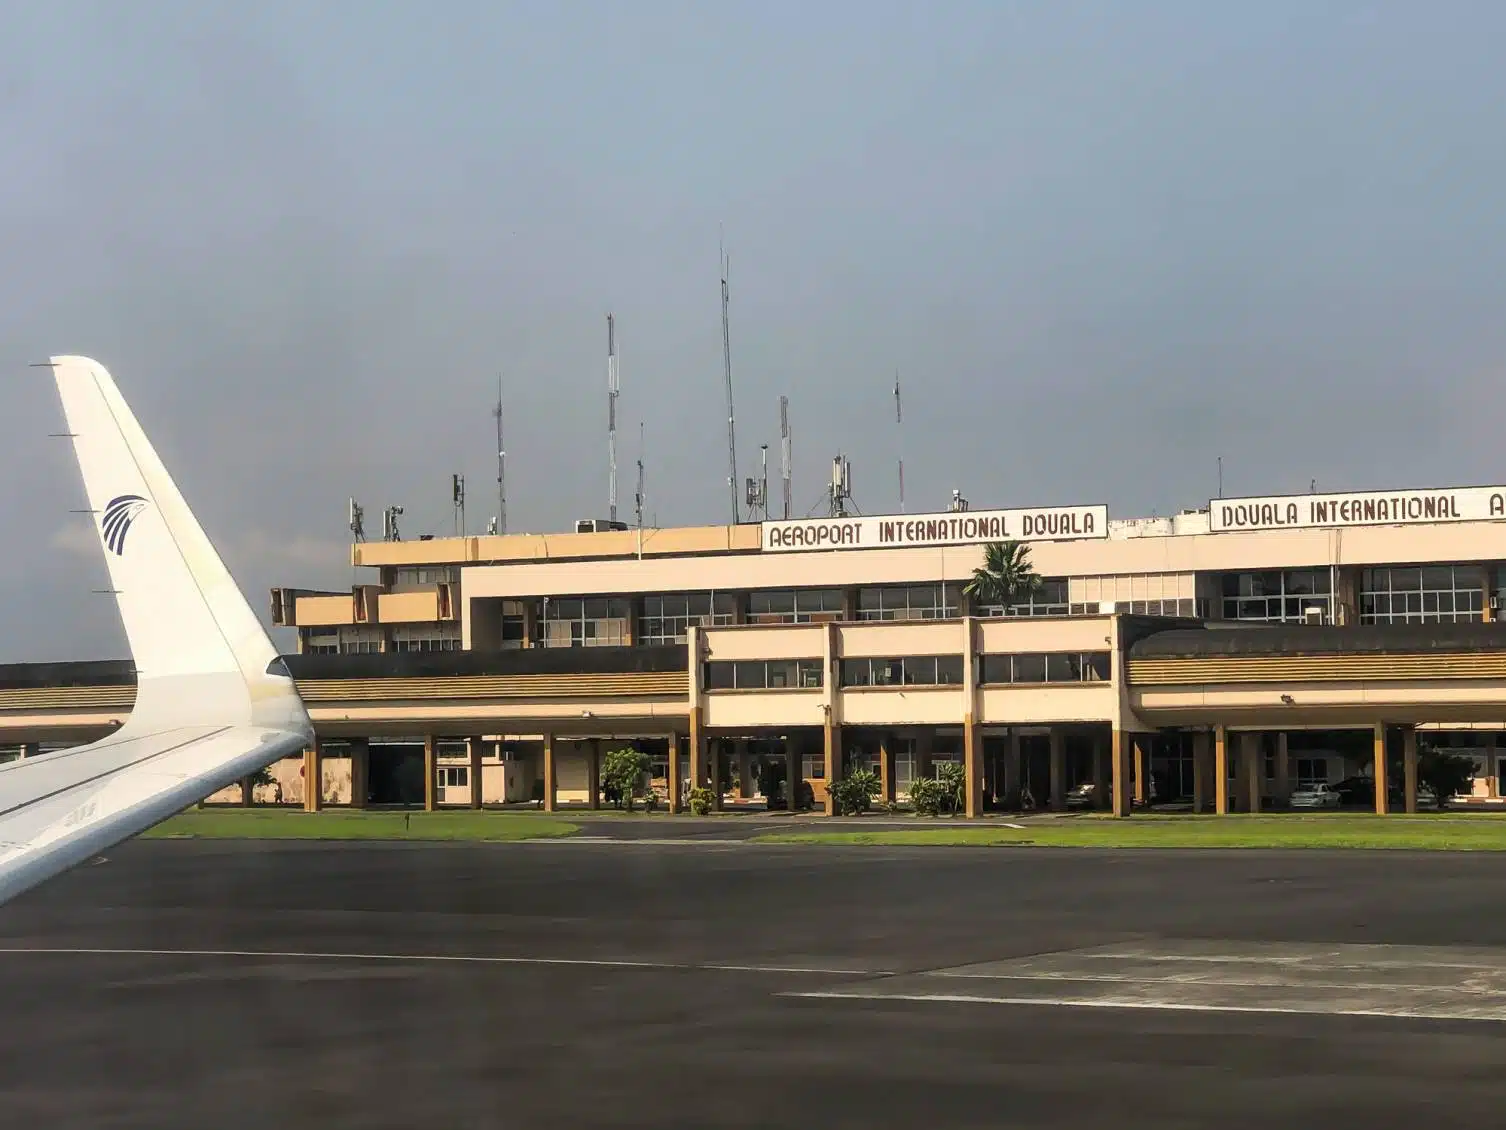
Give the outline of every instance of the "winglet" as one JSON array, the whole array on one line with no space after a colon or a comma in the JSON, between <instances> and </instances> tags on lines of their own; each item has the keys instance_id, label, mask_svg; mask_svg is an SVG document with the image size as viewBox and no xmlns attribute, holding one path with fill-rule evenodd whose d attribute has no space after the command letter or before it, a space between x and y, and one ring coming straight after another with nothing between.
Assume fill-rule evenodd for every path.
<instances>
[{"instance_id":1,"label":"winglet","mask_svg":"<svg viewBox=\"0 0 1506 1130\"><path fill-rule=\"evenodd\" d=\"M138 692L131 727L239 723L312 733L308 716L272 644L106 370L91 358L59 355L51 361L94 520L138 674Z\"/></svg>"}]
</instances>

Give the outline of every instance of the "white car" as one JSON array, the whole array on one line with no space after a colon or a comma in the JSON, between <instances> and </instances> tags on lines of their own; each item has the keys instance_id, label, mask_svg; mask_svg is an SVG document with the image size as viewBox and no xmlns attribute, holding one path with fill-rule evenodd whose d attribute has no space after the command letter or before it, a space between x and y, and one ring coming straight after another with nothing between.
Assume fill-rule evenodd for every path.
<instances>
[{"instance_id":1,"label":"white car","mask_svg":"<svg viewBox=\"0 0 1506 1130\"><path fill-rule=\"evenodd\" d=\"M1292 792L1289 805L1293 808L1336 808L1340 806L1341 800L1340 794L1325 783L1318 783L1301 786Z\"/></svg>"}]
</instances>

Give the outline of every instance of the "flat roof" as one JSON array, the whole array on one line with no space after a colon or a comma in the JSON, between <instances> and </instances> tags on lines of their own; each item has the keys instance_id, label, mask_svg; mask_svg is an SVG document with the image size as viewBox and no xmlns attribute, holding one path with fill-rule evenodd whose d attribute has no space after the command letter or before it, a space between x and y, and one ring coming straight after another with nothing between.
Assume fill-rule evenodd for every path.
<instances>
[{"instance_id":1,"label":"flat roof","mask_svg":"<svg viewBox=\"0 0 1506 1130\"><path fill-rule=\"evenodd\" d=\"M1163 658L1377 654L1413 655L1424 652L1463 653L1506 650L1506 624L1495 622L1392 624L1342 626L1290 624L1242 624L1238 626L1214 621L1201 628L1179 627L1150 633L1135 641L1127 651L1130 659Z\"/></svg>"}]
</instances>

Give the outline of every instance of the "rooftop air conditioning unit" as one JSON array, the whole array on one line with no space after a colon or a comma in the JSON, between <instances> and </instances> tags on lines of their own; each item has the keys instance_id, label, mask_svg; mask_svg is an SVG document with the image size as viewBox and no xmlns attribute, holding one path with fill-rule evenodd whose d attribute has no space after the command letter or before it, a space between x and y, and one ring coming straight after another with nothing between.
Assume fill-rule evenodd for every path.
<instances>
[{"instance_id":1,"label":"rooftop air conditioning unit","mask_svg":"<svg viewBox=\"0 0 1506 1130\"><path fill-rule=\"evenodd\" d=\"M596 533L612 531L624 531L628 529L627 523L620 521L614 521L607 519L578 519L575 523L575 533Z\"/></svg>"}]
</instances>

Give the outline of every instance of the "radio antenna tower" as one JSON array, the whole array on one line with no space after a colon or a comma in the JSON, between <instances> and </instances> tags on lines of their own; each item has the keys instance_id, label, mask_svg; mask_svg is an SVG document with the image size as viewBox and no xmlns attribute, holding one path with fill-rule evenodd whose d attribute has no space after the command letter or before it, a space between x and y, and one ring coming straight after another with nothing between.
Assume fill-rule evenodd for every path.
<instances>
[{"instance_id":1,"label":"radio antenna tower","mask_svg":"<svg viewBox=\"0 0 1506 1130\"><path fill-rule=\"evenodd\" d=\"M740 523L736 458L733 388L730 354L729 293L728 277L730 272L730 256L720 247L721 269L722 328L724 350L725 385L728 419L729 465L728 483L734 525Z\"/></svg>"},{"instance_id":2,"label":"radio antenna tower","mask_svg":"<svg viewBox=\"0 0 1506 1130\"><path fill-rule=\"evenodd\" d=\"M610 312L607 316L608 348L607 372L608 376L608 437L609 459L609 520L614 524L617 519L617 456L616 452L617 408L620 386L618 363L615 347L615 325L613 316Z\"/></svg>"},{"instance_id":3,"label":"radio antenna tower","mask_svg":"<svg viewBox=\"0 0 1506 1130\"><path fill-rule=\"evenodd\" d=\"M465 536L466 532L465 523L465 484L464 475L454 474L452 478L452 503L455 514L455 526L457 536Z\"/></svg>"},{"instance_id":4,"label":"radio antenna tower","mask_svg":"<svg viewBox=\"0 0 1506 1130\"><path fill-rule=\"evenodd\" d=\"M783 511L783 520L789 520L791 511L792 493L792 455L791 436L788 415L788 398L782 395L779 399L780 414L782 495Z\"/></svg>"},{"instance_id":5,"label":"radio antenna tower","mask_svg":"<svg viewBox=\"0 0 1506 1130\"><path fill-rule=\"evenodd\" d=\"M496 404L492 412L496 425L498 510L495 533L503 534L507 533L507 508L505 478L505 455L502 394L502 376L498 375L498 395Z\"/></svg>"},{"instance_id":6,"label":"radio antenna tower","mask_svg":"<svg viewBox=\"0 0 1506 1130\"><path fill-rule=\"evenodd\" d=\"M894 389L894 397L896 413L896 438L898 466L899 509L902 515L905 511L905 488L902 433L902 411L900 382L898 370L896 370Z\"/></svg>"},{"instance_id":7,"label":"radio antenna tower","mask_svg":"<svg viewBox=\"0 0 1506 1130\"><path fill-rule=\"evenodd\" d=\"M851 497L851 481L850 460L839 454L833 460L832 476L829 490L830 516L837 518L847 517Z\"/></svg>"},{"instance_id":8,"label":"radio antenna tower","mask_svg":"<svg viewBox=\"0 0 1506 1130\"><path fill-rule=\"evenodd\" d=\"M637 485L635 495L636 526L641 530L643 526L644 508L646 499L645 490L644 447L644 424L640 420L640 436L639 455L637 461Z\"/></svg>"}]
</instances>

